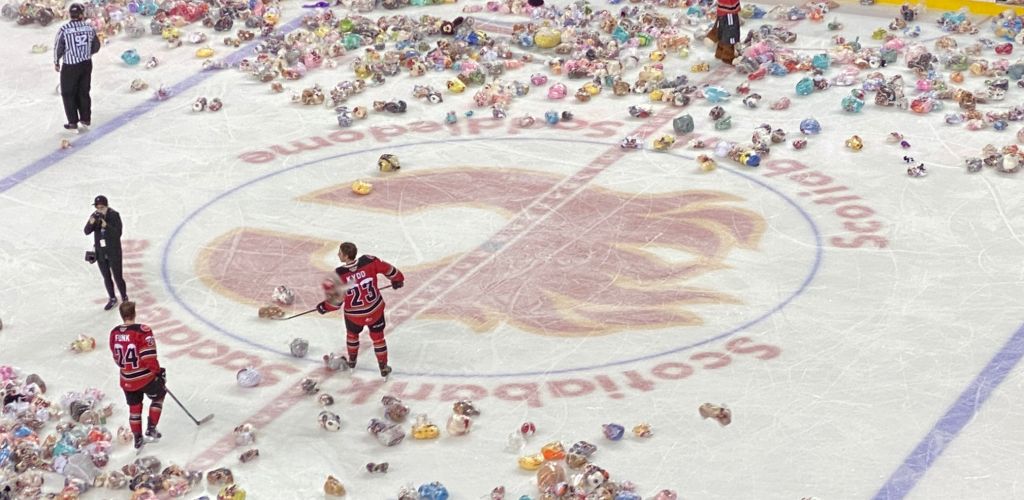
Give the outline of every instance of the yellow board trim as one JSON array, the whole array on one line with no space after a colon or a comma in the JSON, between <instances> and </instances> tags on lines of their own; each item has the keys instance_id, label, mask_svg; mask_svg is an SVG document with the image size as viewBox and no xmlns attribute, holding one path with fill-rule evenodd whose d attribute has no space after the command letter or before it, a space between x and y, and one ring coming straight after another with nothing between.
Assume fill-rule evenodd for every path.
<instances>
[{"instance_id":1,"label":"yellow board trim","mask_svg":"<svg viewBox=\"0 0 1024 500\"><path fill-rule=\"evenodd\" d=\"M967 7L972 14L985 15L995 16L1008 10L1012 10L1019 14L1024 13L1024 6L1002 4L991 1L971 0L924 0L922 3L929 9L944 11L956 11L963 7ZM902 5L906 0L876 0L877 3L882 4ZM908 2L912 5L917 5L918 2Z\"/></svg>"}]
</instances>

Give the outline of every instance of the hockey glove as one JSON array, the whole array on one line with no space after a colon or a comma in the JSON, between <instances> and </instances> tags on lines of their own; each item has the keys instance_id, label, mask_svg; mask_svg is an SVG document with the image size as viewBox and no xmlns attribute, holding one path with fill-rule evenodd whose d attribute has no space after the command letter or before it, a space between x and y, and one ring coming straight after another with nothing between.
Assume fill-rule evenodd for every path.
<instances>
[{"instance_id":1,"label":"hockey glove","mask_svg":"<svg viewBox=\"0 0 1024 500\"><path fill-rule=\"evenodd\" d=\"M391 281L392 289L396 290L402 288L404 285L404 281L393 281L392 283Z\"/></svg>"},{"instance_id":2,"label":"hockey glove","mask_svg":"<svg viewBox=\"0 0 1024 500\"><path fill-rule=\"evenodd\" d=\"M321 301L323 302L318 303L316 307L317 312L322 315L327 313L331 311L327 307L326 301Z\"/></svg>"},{"instance_id":3,"label":"hockey glove","mask_svg":"<svg viewBox=\"0 0 1024 500\"><path fill-rule=\"evenodd\" d=\"M155 379L161 387L165 387L166 385L166 369L162 367L161 367Z\"/></svg>"}]
</instances>

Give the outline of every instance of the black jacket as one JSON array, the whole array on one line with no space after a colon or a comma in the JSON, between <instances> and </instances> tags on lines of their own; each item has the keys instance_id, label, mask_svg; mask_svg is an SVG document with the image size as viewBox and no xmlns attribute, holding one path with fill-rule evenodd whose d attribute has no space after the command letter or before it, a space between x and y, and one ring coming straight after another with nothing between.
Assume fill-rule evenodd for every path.
<instances>
[{"instance_id":1,"label":"black jacket","mask_svg":"<svg viewBox=\"0 0 1024 500\"><path fill-rule=\"evenodd\" d=\"M87 222L84 231L86 235L94 234L94 248L98 256L105 256L109 258L121 257L122 252L120 239L122 234L122 222L119 213L112 208L108 208L107 214L103 217L105 218L107 225L104 231L98 217L96 223L91 225ZM105 247L101 245L101 239L106 241Z\"/></svg>"}]
</instances>

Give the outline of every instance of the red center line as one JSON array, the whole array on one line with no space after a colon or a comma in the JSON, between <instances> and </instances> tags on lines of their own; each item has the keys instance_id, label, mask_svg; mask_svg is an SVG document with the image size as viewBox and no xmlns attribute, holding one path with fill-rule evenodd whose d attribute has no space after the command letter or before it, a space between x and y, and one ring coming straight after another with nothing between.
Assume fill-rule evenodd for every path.
<instances>
[{"instance_id":1,"label":"red center line","mask_svg":"<svg viewBox=\"0 0 1024 500\"><path fill-rule=\"evenodd\" d=\"M566 202L578 193L597 176L630 152L616 145L611 147L577 172L559 183L533 201L499 231L474 250L455 260L428 280L398 300L389 315L389 329L393 330L399 325L421 313L450 290L452 285L499 254L512 241L553 212L553 208ZM300 380L243 421L260 428L265 428L302 400L309 397L302 392ZM189 468L204 469L212 467L221 459L235 450L234 435L229 432L189 462ZM646 137L672 120L683 108L666 107L628 134ZM723 65L706 75L699 83L716 83L733 72L733 67ZM332 378L337 372L320 367L302 376L316 378L322 383ZM377 384L383 384L383 380L377 380ZM403 309L398 307L407 304Z\"/></svg>"},{"instance_id":2,"label":"red center line","mask_svg":"<svg viewBox=\"0 0 1024 500\"><path fill-rule=\"evenodd\" d=\"M505 35L512 35L512 29L513 28L485 21L476 21L476 27L483 31Z\"/></svg>"}]
</instances>

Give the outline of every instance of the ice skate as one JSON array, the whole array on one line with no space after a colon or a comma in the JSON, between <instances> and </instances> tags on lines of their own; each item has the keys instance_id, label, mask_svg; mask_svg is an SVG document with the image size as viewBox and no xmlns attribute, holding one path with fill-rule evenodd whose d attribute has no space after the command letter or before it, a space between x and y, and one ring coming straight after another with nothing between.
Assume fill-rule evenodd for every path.
<instances>
[{"instance_id":1,"label":"ice skate","mask_svg":"<svg viewBox=\"0 0 1024 500\"><path fill-rule=\"evenodd\" d=\"M387 379L392 371L392 368L388 365L384 365L380 366L380 371L381 377Z\"/></svg>"},{"instance_id":2,"label":"ice skate","mask_svg":"<svg viewBox=\"0 0 1024 500\"><path fill-rule=\"evenodd\" d=\"M145 437L147 442L154 442L158 441L162 438L162 434L154 427L149 427L145 432Z\"/></svg>"}]
</instances>

